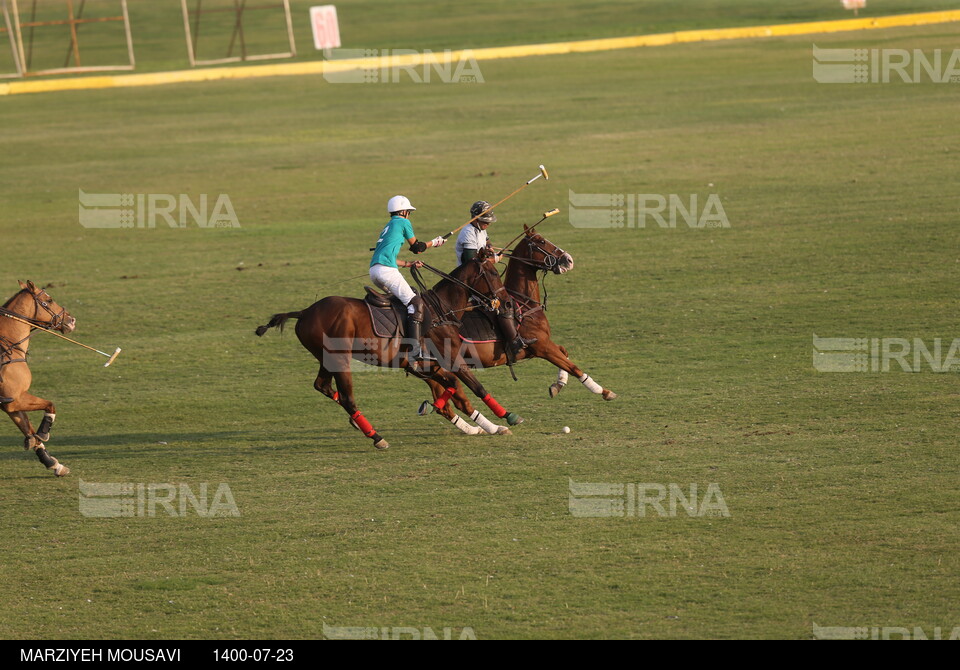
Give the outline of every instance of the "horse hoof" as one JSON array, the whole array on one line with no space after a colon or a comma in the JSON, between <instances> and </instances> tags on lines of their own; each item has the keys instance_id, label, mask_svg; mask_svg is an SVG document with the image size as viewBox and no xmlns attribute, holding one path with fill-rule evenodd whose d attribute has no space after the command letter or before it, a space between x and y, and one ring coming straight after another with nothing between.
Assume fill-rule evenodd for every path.
<instances>
[{"instance_id":1,"label":"horse hoof","mask_svg":"<svg viewBox=\"0 0 960 670\"><path fill-rule=\"evenodd\" d=\"M44 447L44 445L37 435L30 435L25 438L24 443L24 450L35 450Z\"/></svg>"},{"instance_id":2,"label":"horse hoof","mask_svg":"<svg viewBox=\"0 0 960 670\"><path fill-rule=\"evenodd\" d=\"M611 391L608 390L603 392L603 399L609 401L617 398L617 394Z\"/></svg>"},{"instance_id":3,"label":"horse hoof","mask_svg":"<svg viewBox=\"0 0 960 670\"><path fill-rule=\"evenodd\" d=\"M524 422L524 419L515 413L511 412L504 417L506 419L508 424L512 426L520 424Z\"/></svg>"},{"instance_id":4,"label":"horse hoof","mask_svg":"<svg viewBox=\"0 0 960 670\"><path fill-rule=\"evenodd\" d=\"M557 384L552 384L549 388L548 392L551 399L558 395L562 387Z\"/></svg>"},{"instance_id":5,"label":"horse hoof","mask_svg":"<svg viewBox=\"0 0 960 670\"><path fill-rule=\"evenodd\" d=\"M54 458L54 465L48 467L47 469L53 472L55 476L60 477L64 477L70 474L70 469L66 466L60 463Z\"/></svg>"},{"instance_id":6,"label":"horse hoof","mask_svg":"<svg viewBox=\"0 0 960 670\"><path fill-rule=\"evenodd\" d=\"M507 427L505 426L499 426L496 433L498 435L511 435L513 434L511 430Z\"/></svg>"},{"instance_id":7,"label":"horse hoof","mask_svg":"<svg viewBox=\"0 0 960 670\"><path fill-rule=\"evenodd\" d=\"M388 449L390 445L385 439L381 438L381 439L375 442L374 445L378 450L384 450Z\"/></svg>"},{"instance_id":8,"label":"horse hoof","mask_svg":"<svg viewBox=\"0 0 960 670\"><path fill-rule=\"evenodd\" d=\"M428 401L424 401L420 406L418 410L418 416L425 416L429 414L435 410L433 404Z\"/></svg>"}]
</instances>

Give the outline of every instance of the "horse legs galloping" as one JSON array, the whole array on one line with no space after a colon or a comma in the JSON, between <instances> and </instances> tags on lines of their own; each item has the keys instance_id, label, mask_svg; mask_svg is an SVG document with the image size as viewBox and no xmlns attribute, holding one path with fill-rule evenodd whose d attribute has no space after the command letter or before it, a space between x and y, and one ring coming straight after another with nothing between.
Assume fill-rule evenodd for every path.
<instances>
[{"instance_id":1,"label":"horse legs galloping","mask_svg":"<svg viewBox=\"0 0 960 670\"><path fill-rule=\"evenodd\" d=\"M478 411L474 409L454 376L437 371L431 379L425 379L426 383L430 386L434 401L431 405L424 403L423 408L432 406L434 410L449 420L453 425L464 433L470 435L486 434L511 435L511 430L506 426L495 424L487 419ZM451 403L479 426L472 426L455 412Z\"/></svg>"},{"instance_id":2,"label":"horse legs galloping","mask_svg":"<svg viewBox=\"0 0 960 670\"><path fill-rule=\"evenodd\" d=\"M12 402L3 404L2 408L25 436L24 448L35 451L39 461L58 477L64 477L70 473L70 469L61 463L47 452L44 442L50 439L50 430L55 419L55 406L50 402L23 392L19 397ZM26 412L44 409L44 418L41 423L39 431L35 432Z\"/></svg>"},{"instance_id":3,"label":"horse legs galloping","mask_svg":"<svg viewBox=\"0 0 960 670\"><path fill-rule=\"evenodd\" d=\"M339 394L333 389L331 384L333 377L333 373L321 366L314 384L314 388L319 392L339 403Z\"/></svg>"},{"instance_id":4,"label":"horse legs galloping","mask_svg":"<svg viewBox=\"0 0 960 670\"><path fill-rule=\"evenodd\" d=\"M512 432L508 426L499 425L487 419L480 411L475 409L461 387L456 381L451 385L440 383L434 380L427 380L434 398L433 406L439 413L447 418L459 429L467 434L474 435L482 433L493 435L511 435ZM451 403L458 410L479 426L476 430L464 421L450 406Z\"/></svg>"},{"instance_id":5,"label":"horse legs galloping","mask_svg":"<svg viewBox=\"0 0 960 670\"><path fill-rule=\"evenodd\" d=\"M551 398L555 397L566 384L568 374L574 376L581 381L587 389L593 393L602 395L604 400L612 400L618 397L616 393L597 384L591 377L578 367L569 359L565 348L550 342L543 345L539 342L532 346L536 348L535 355L548 361L559 368L557 381L549 388L549 394Z\"/></svg>"},{"instance_id":6,"label":"horse legs galloping","mask_svg":"<svg viewBox=\"0 0 960 670\"><path fill-rule=\"evenodd\" d=\"M328 397L342 407L347 408L341 401L341 393L333 388L332 382L336 374L321 366L314 384L314 389ZM374 443L377 448L384 449L388 448L389 444L381 438ZM347 410L351 417L351 425L361 431L360 425L355 421L352 413ZM352 395L352 375L347 381L343 382L345 388L349 385ZM337 387L341 388L341 382L338 381Z\"/></svg>"},{"instance_id":7,"label":"horse legs galloping","mask_svg":"<svg viewBox=\"0 0 960 670\"><path fill-rule=\"evenodd\" d=\"M350 418L350 423L367 437L373 440L375 448L382 450L389 448L389 444L373 427L359 410L356 404L353 392L352 374L350 370L350 356L339 356L337 363L333 366L339 372L331 372L322 366L314 385L316 389L336 402L346 411ZM332 377L336 383L336 390L333 390L330 381Z\"/></svg>"},{"instance_id":8,"label":"horse legs galloping","mask_svg":"<svg viewBox=\"0 0 960 670\"><path fill-rule=\"evenodd\" d=\"M485 389L470 369L463 356L463 349L462 344L452 358L452 370L456 377L490 408L498 418L504 418L510 426L521 424L524 420L515 413L506 411ZM449 387L443 392L447 398L456 395L456 387ZM443 395L437 402L443 399ZM479 414L474 412L475 416ZM452 341L452 338L447 340Z\"/></svg>"}]
</instances>

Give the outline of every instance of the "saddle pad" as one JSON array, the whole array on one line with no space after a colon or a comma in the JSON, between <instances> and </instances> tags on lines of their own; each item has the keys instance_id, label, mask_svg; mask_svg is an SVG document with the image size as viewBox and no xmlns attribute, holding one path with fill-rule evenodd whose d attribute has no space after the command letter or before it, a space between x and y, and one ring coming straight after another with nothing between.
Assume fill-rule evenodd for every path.
<instances>
[{"instance_id":1,"label":"saddle pad","mask_svg":"<svg viewBox=\"0 0 960 670\"><path fill-rule=\"evenodd\" d=\"M465 341L472 343L489 343L503 340L498 328L495 325L492 317L489 312L478 310L468 311L463 313L461 318L463 325L460 331L460 338Z\"/></svg>"},{"instance_id":2,"label":"saddle pad","mask_svg":"<svg viewBox=\"0 0 960 670\"><path fill-rule=\"evenodd\" d=\"M402 325L405 321L407 314L406 307L398 300L394 298L391 302L391 307L387 308L376 307L365 301L365 304L369 310L373 327L374 333L377 337L386 338L402 337L404 330Z\"/></svg>"}]
</instances>

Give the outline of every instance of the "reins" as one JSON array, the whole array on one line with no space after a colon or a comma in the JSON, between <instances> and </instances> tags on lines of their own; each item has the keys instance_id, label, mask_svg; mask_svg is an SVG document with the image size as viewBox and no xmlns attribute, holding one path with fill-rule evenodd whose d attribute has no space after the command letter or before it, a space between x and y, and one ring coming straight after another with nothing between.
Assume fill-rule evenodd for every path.
<instances>
[{"instance_id":1,"label":"reins","mask_svg":"<svg viewBox=\"0 0 960 670\"><path fill-rule=\"evenodd\" d=\"M448 309L443 305L442 301L435 291L427 288L418 267L413 266L409 269L424 299L433 303L438 315L453 316L474 309L470 306L460 309ZM498 309L500 300L495 297L491 298L464 282L426 263L422 263L422 267L459 286L471 294L470 299L481 304L491 311ZM480 272L492 293L496 296L497 290L493 286L486 271L481 267Z\"/></svg>"}]
</instances>

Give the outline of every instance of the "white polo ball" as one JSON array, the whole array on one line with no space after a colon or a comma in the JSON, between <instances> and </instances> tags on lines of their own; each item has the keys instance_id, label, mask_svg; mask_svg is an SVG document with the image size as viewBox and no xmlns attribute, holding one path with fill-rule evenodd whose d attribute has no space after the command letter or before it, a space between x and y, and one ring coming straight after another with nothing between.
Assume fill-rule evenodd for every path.
<instances>
[{"instance_id":1,"label":"white polo ball","mask_svg":"<svg viewBox=\"0 0 960 670\"><path fill-rule=\"evenodd\" d=\"M571 430L568 426L564 426L562 430L563 432L563 433L567 434L571 432Z\"/></svg>"}]
</instances>

